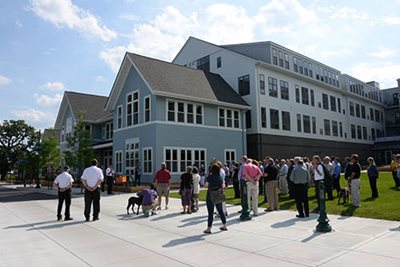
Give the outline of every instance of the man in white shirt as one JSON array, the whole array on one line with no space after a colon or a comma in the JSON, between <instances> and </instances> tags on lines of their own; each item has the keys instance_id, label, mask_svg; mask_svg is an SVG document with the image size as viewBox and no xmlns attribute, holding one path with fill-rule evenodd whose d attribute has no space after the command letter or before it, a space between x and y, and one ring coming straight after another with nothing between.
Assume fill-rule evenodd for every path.
<instances>
[{"instance_id":1,"label":"man in white shirt","mask_svg":"<svg viewBox=\"0 0 400 267\"><path fill-rule=\"evenodd\" d=\"M317 209L319 212L320 204L319 206L320 199L318 191L319 191L319 183L324 180L325 176L324 174L324 170L319 156L317 155L315 155L314 157L313 155L312 166L314 174L314 184L316 193L317 205Z\"/></svg>"},{"instance_id":2,"label":"man in white shirt","mask_svg":"<svg viewBox=\"0 0 400 267\"><path fill-rule=\"evenodd\" d=\"M93 202L93 222L99 219L98 215L100 211L100 190L99 188L104 179L103 173L101 169L97 167L98 163L96 159L93 159L90 167L86 168L83 173L81 179L83 184L85 188L85 198L84 196L85 206L84 214L87 222L89 221L91 208Z\"/></svg>"},{"instance_id":3,"label":"man in white shirt","mask_svg":"<svg viewBox=\"0 0 400 267\"><path fill-rule=\"evenodd\" d=\"M64 168L64 172L58 175L54 181L54 186L59 189L58 190L58 200L57 219L59 222L62 218L62 214L61 216L62 207L65 200L65 216L64 220L66 221L74 219L70 216L71 195L71 191L72 183L75 181L69 173L69 169L70 170L69 166L65 166Z\"/></svg>"},{"instance_id":4,"label":"man in white shirt","mask_svg":"<svg viewBox=\"0 0 400 267\"><path fill-rule=\"evenodd\" d=\"M113 181L114 183L113 176L113 171L111 163L108 168L106 170L106 177L107 189L107 193L108 195L113 194L112 191Z\"/></svg>"}]
</instances>

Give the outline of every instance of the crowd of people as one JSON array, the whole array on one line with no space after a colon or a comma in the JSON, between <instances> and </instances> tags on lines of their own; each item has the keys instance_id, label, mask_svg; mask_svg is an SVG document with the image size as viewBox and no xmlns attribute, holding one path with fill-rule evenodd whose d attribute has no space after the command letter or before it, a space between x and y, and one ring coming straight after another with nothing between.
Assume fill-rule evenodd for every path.
<instances>
[{"instance_id":1,"label":"crowd of people","mask_svg":"<svg viewBox=\"0 0 400 267\"><path fill-rule=\"evenodd\" d=\"M227 230L226 221L227 212L225 203L224 191L227 186L233 184L234 198L240 198L242 206L240 219L248 217L251 212L253 216L258 216L258 201L259 195L264 196L261 204L268 203L265 212L272 212L279 209L279 195L287 195L295 200L299 218L308 217L310 212L309 207L308 191L310 187L314 187L318 206L315 212L319 211L321 196L332 201L336 190L336 197L345 187L351 194L352 205L360 208L360 182L361 168L358 155L354 154L347 158L342 166L339 158L326 156L322 160L318 155L314 155L311 160L306 157L299 157L278 160L268 157L261 161L250 159L246 156L241 157L240 162L222 163L216 159L212 160L207 169L203 166L188 166L185 173L181 174L179 192L181 196L182 214L190 214L199 210L198 199L201 186L207 188L206 203L208 214L207 227L203 233L210 233L216 209L222 223L221 231ZM160 210L162 206L162 197L165 197L165 209L168 209L169 199L169 193L172 177L164 162L156 174L152 185L138 194L143 197L142 209L147 216L151 213L155 214L156 209ZM84 214L87 222L90 217L91 206L93 205L93 220L99 220L100 204L100 186L104 179L102 171L97 165L97 160L92 160L92 166L84 170L81 178L85 191L85 205ZM72 220L70 213L72 177L68 172L70 167L66 166L61 174L55 179L54 184L58 189L59 201L57 212L57 219L62 220L61 210L65 201L65 220ZM369 156L368 161L367 173L371 190L371 198L379 197L377 186L379 171L373 158ZM391 168L395 185L400 188L400 153L392 157ZM111 169L105 175L111 177ZM344 187L343 189L341 180L343 174ZM325 194L320 194L318 190L324 190ZM323 180L324 187L320 186Z\"/></svg>"}]
</instances>

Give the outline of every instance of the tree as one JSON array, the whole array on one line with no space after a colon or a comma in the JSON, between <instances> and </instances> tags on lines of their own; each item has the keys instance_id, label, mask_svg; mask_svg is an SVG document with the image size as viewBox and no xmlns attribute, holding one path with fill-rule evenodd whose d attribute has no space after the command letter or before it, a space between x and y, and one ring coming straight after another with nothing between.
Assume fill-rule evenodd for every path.
<instances>
[{"instance_id":1,"label":"tree","mask_svg":"<svg viewBox=\"0 0 400 267\"><path fill-rule=\"evenodd\" d=\"M95 152L91 146L91 140L90 131L86 130L85 124L83 120L83 114L78 112L78 121L74 128L73 135L67 138L68 150L64 152L65 163L78 169L78 178L82 173L84 168L90 165L91 161L95 156Z\"/></svg>"},{"instance_id":2,"label":"tree","mask_svg":"<svg viewBox=\"0 0 400 267\"><path fill-rule=\"evenodd\" d=\"M7 172L15 168L17 161L25 158L29 152L33 150L33 148L37 146L40 141L40 137L38 133L35 128L31 126L26 124L23 120L9 120L11 121L4 120L2 124L0 124L0 174L2 178L6 176Z\"/></svg>"},{"instance_id":3,"label":"tree","mask_svg":"<svg viewBox=\"0 0 400 267\"><path fill-rule=\"evenodd\" d=\"M55 175L55 170L59 167L61 160L60 151L57 137L53 136L52 136L45 138L44 136L40 145L40 167L41 169L45 169L45 176L48 181ZM47 130L50 131L52 130Z\"/></svg>"}]
</instances>

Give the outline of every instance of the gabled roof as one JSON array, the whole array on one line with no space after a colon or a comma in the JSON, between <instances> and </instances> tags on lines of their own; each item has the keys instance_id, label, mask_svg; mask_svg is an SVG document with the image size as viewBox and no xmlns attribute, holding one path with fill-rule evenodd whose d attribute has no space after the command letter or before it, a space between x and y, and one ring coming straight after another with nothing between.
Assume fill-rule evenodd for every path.
<instances>
[{"instance_id":1,"label":"gabled roof","mask_svg":"<svg viewBox=\"0 0 400 267\"><path fill-rule=\"evenodd\" d=\"M55 125L55 129L60 129L68 106L71 110L76 121L80 112L82 113L84 122L94 123L104 121L104 119L112 117L112 113L104 110L104 108L108 98L105 96L94 95L90 94L86 94L77 92L65 91Z\"/></svg>"},{"instance_id":2,"label":"gabled roof","mask_svg":"<svg viewBox=\"0 0 400 267\"><path fill-rule=\"evenodd\" d=\"M115 82L108 101L106 105L106 110L113 110L128 73L128 69L131 65L136 69L154 95L177 98L201 102L235 107L237 108L248 109L249 105L227 84L220 75L207 72L143 56L131 53L126 54Z\"/></svg>"}]
</instances>

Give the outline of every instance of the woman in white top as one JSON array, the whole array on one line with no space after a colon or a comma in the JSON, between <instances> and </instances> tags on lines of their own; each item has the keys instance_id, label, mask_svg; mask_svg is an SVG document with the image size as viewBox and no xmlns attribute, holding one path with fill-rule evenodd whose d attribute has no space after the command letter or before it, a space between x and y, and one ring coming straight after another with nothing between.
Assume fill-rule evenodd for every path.
<instances>
[{"instance_id":1,"label":"woman in white top","mask_svg":"<svg viewBox=\"0 0 400 267\"><path fill-rule=\"evenodd\" d=\"M198 172L199 172L197 167L195 166L194 166L192 171L193 185L193 196L195 203L195 209L198 210L198 199L200 187L200 176Z\"/></svg>"}]
</instances>

